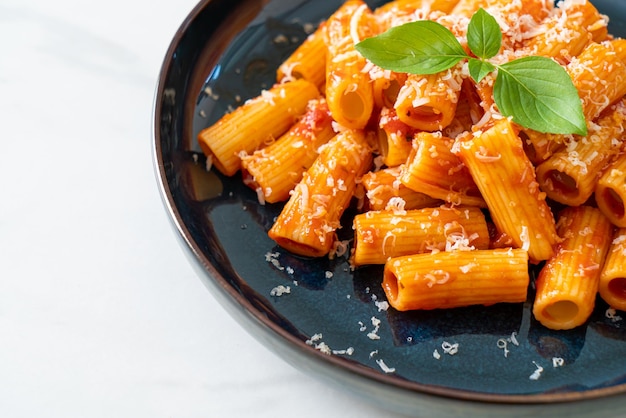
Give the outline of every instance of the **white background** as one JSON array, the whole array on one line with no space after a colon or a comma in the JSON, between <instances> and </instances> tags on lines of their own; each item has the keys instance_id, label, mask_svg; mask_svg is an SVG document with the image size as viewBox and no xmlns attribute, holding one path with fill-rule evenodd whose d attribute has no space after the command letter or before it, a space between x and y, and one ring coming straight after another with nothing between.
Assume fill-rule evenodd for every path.
<instances>
[{"instance_id":1,"label":"white background","mask_svg":"<svg viewBox=\"0 0 626 418\"><path fill-rule=\"evenodd\" d=\"M35 417L172 417L370 417L391 416L293 369L247 334L219 306L191 268L179 246L158 195L151 157L151 115L154 90L162 59L176 30L196 3L192 0L157 2L142 0L79 1L75 0L0 0L0 213L0 418Z\"/></svg>"}]
</instances>

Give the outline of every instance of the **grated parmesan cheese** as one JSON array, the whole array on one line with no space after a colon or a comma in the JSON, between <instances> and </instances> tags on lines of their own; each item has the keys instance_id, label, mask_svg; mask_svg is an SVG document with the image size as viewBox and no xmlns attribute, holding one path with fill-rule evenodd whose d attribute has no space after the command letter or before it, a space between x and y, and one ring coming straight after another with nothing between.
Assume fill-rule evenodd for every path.
<instances>
[{"instance_id":1,"label":"grated parmesan cheese","mask_svg":"<svg viewBox=\"0 0 626 418\"><path fill-rule=\"evenodd\" d=\"M528 251L530 247L531 243L530 242L530 238L528 228L527 226L522 226L521 231L519 238L522 243L522 244L521 248L526 251Z\"/></svg>"},{"instance_id":2,"label":"grated parmesan cheese","mask_svg":"<svg viewBox=\"0 0 626 418\"><path fill-rule=\"evenodd\" d=\"M386 301L374 301L375 305L378 309L379 312L383 311L387 311L389 308L389 303Z\"/></svg>"},{"instance_id":3,"label":"grated parmesan cheese","mask_svg":"<svg viewBox=\"0 0 626 418\"><path fill-rule=\"evenodd\" d=\"M289 286L279 285L270 290L270 295L273 296L280 297L285 294L289 294L291 293L291 289Z\"/></svg>"},{"instance_id":4,"label":"grated parmesan cheese","mask_svg":"<svg viewBox=\"0 0 626 418\"><path fill-rule=\"evenodd\" d=\"M354 347L348 347L347 349L339 350L332 350L332 354L337 355L345 355L352 356L355 350Z\"/></svg>"},{"instance_id":5,"label":"grated parmesan cheese","mask_svg":"<svg viewBox=\"0 0 626 418\"><path fill-rule=\"evenodd\" d=\"M374 326L374 330L373 330L367 334L367 337L371 339L372 340L379 340L380 336L378 334L378 330L379 332L381 322L380 319L376 318L377 317L372 317L371 320L372 325Z\"/></svg>"},{"instance_id":6,"label":"grated parmesan cheese","mask_svg":"<svg viewBox=\"0 0 626 418\"><path fill-rule=\"evenodd\" d=\"M536 367L535 371L529 376L530 381L531 380L535 380L535 381L539 379L544 370L539 364L533 361L533 363Z\"/></svg>"},{"instance_id":7,"label":"grated parmesan cheese","mask_svg":"<svg viewBox=\"0 0 626 418\"><path fill-rule=\"evenodd\" d=\"M334 350L326 343L322 340L324 336L320 333L315 334L309 339L305 341L306 344L313 347L323 353L327 355L347 355L351 356L355 350L352 346L345 349L338 350Z\"/></svg>"},{"instance_id":8,"label":"grated parmesan cheese","mask_svg":"<svg viewBox=\"0 0 626 418\"><path fill-rule=\"evenodd\" d=\"M397 369L387 366L383 359L377 359L376 362L379 366L383 372L388 373L394 373L396 370Z\"/></svg>"},{"instance_id":9,"label":"grated parmesan cheese","mask_svg":"<svg viewBox=\"0 0 626 418\"><path fill-rule=\"evenodd\" d=\"M466 274L472 270L473 268L478 266L478 264L476 263L469 263L465 265L459 267L459 269L462 273Z\"/></svg>"},{"instance_id":10,"label":"grated parmesan cheese","mask_svg":"<svg viewBox=\"0 0 626 418\"><path fill-rule=\"evenodd\" d=\"M282 272L285 268L281 265L279 260L277 259L281 256L279 252L267 252L265 255L265 260L271 264L276 268Z\"/></svg>"},{"instance_id":11,"label":"grated parmesan cheese","mask_svg":"<svg viewBox=\"0 0 626 418\"><path fill-rule=\"evenodd\" d=\"M447 283L450 279L450 273L443 270L434 270L429 273L425 274L424 277L427 281L427 286L431 289L433 286Z\"/></svg>"},{"instance_id":12,"label":"grated parmesan cheese","mask_svg":"<svg viewBox=\"0 0 626 418\"><path fill-rule=\"evenodd\" d=\"M615 309L611 307L609 307L605 312L605 317L613 322L617 322L622 320L622 317L618 315L617 314Z\"/></svg>"},{"instance_id":13,"label":"grated parmesan cheese","mask_svg":"<svg viewBox=\"0 0 626 418\"><path fill-rule=\"evenodd\" d=\"M396 215L403 215L407 213L405 208L406 202L403 198L399 197L394 197L390 198L386 205L385 210L392 211Z\"/></svg>"},{"instance_id":14,"label":"grated parmesan cheese","mask_svg":"<svg viewBox=\"0 0 626 418\"><path fill-rule=\"evenodd\" d=\"M506 339L502 338L496 342L497 347L503 350L504 356L506 358L508 358L509 351L508 348L508 343Z\"/></svg>"},{"instance_id":15,"label":"grated parmesan cheese","mask_svg":"<svg viewBox=\"0 0 626 418\"><path fill-rule=\"evenodd\" d=\"M444 341L441 346L445 354L452 356L458 353L459 347L459 343L450 343L446 341Z\"/></svg>"},{"instance_id":16,"label":"grated parmesan cheese","mask_svg":"<svg viewBox=\"0 0 626 418\"><path fill-rule=\"evenodd\" d=\"M275 105L275 100L274 102L275 97L274 93L273 93L268 90L262 90L261 94L261 98L269 104L273 106Z\"/></svg>"}]
</instances>

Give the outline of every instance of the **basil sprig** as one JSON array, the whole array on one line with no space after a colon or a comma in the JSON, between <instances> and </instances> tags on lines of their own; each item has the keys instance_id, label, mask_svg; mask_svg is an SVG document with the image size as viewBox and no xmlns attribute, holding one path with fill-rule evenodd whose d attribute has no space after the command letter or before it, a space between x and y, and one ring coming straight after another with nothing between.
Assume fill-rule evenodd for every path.
<instances>
[{"instance_id":1,"label":"basil sprig","mask_svg":"<svg viewBox=\"0 0 626 418\"><path fill-rule=\"evenodd\" d=\"M366 58L379 67L397 72L425 75L440 73L467 59L469 72L474 81L479 82L487 75L497 70L494 86L494 100L502 115L509 117L520 126L544 133L587 135L587 126L578 92L564 68L548 57L532 56L516 59L503 64L495 64L488 61L500 52L502 41L502 34L496 19L483 9L479 9L472 17L468 26L467 37L468 46L474 57L467 53L452 32L439 23L427 20L411 22L392 28L380 35L363 40L356 45L356 49Z\"/></svg>"}]
</instances>

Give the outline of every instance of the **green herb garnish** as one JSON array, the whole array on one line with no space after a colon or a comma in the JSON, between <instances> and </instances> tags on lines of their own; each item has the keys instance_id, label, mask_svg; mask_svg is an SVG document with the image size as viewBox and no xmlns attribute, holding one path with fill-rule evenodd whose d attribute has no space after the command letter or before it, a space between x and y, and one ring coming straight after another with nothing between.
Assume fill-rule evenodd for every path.
<instances>
[{"instance_id":1,"label":"green herb garnish","mask_svg":"<svg viewBox=\"0 0 626 418\"><path fill-rule=\"evenodd\" d=\"M467 33L468 47L475 57L468 55L452 32L437 22L425 20L407 23L390 29L385 33L363 40L356 45L356 49L366 58L379 67L393 71L423 75L435 74L446 70L467 59L469 72L474 81L479 82L490 73L497 70L494 86L494 100L503 116L512 117L514 122L523 127L546 133L587 135L587 127L578 92L564 68L550 58L537 56L532 56L516 59L503 64L494 64L488 61L499 53L502 42L502 34L496 19L483 9L479 9L470 20Z\"/></svg>"}]
</instances>

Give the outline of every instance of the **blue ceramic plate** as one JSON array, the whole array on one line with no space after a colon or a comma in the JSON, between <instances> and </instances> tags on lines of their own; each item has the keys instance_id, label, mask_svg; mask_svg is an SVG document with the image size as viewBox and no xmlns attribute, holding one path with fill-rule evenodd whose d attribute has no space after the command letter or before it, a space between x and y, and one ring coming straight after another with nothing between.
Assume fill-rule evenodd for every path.
<instances>
[{"instance_id":1,"label":"blue ceramic plate","mask_svg":"<svg viewBox=\"0 0 626 418\"><path fill-rule=\"evenodd\" d=\"M435 311L403 313L379 309L385 297L381 287L381 269L367 267L351 272L347 258L310 260L294 256L276 246L266 234L282 206L259 204L255 193L243 185L240 177L227 178L204 169L205 161L194 140L198 132L229 110L273 83L276 67L307 35L309 24L315 25L339 6L341 1L260 1L206 0L199 3L179 29L164 60L155 102L154 151L158 178L166 208L195 267L215 296L246 329L292 365L388 408L429 417L506 416L626 416L626 312L607 316L607 305L600 301L588 324L575 330L558 332L547 330L532 318L529 303ZM626 3L609 0L597 0L594 4L611 18L610 31L617 35L626 35Z\"/></svg>"}]
</instances>

